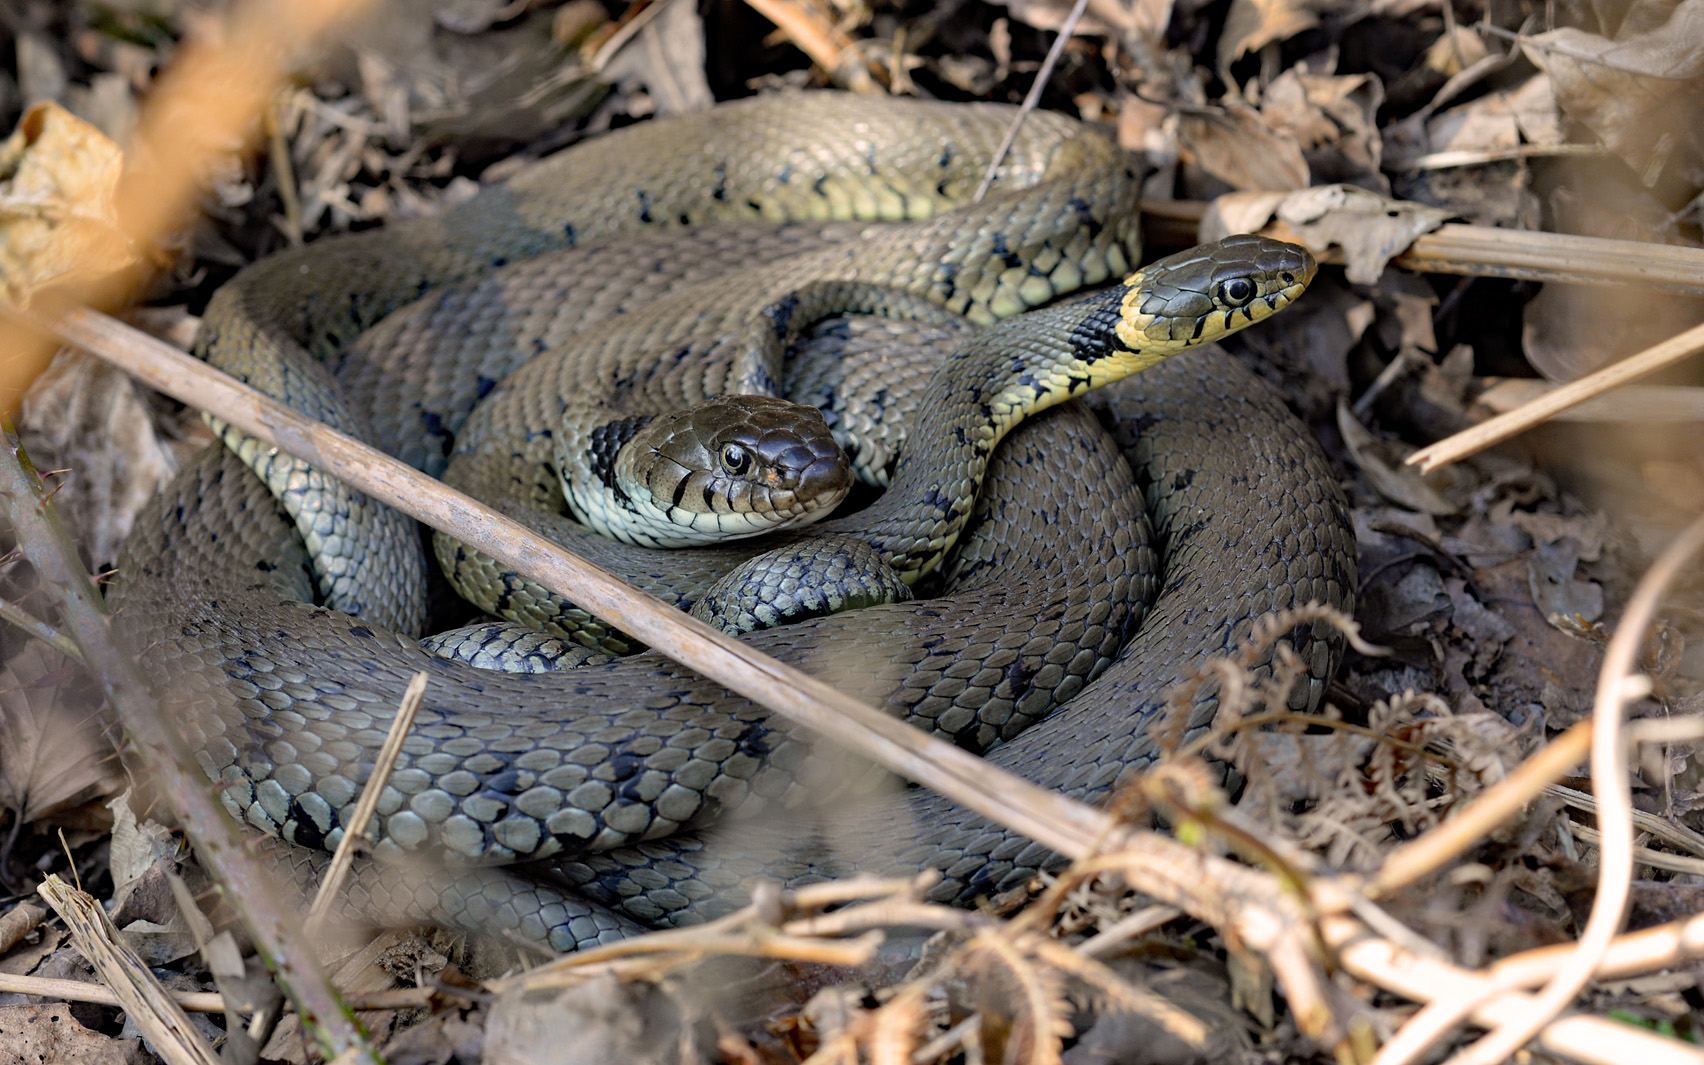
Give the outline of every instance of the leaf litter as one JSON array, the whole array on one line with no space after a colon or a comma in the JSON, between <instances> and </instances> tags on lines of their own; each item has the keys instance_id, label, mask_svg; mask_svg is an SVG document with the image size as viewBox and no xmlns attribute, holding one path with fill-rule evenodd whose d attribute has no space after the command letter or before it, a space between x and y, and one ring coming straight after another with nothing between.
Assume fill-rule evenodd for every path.
<instances>
[{"instance_id":1,"label":"leaf litter","mask_svg":"<svg viewBox=\"0 0 1704 1065\"><path fill-rule=\"evenodd\" d=\"M1482 418L1477 399L1508 379L1570 380L1607 359L1700 321L1697 301L1626 289L1405 273L1389 262L1448 219L1698 247L1704 168L1697 134L1704 14L1700 0L1593 5L1282 2L1144 3L1093 3L1043 95L1043 105L1107 124L1145 168L1150 197L1201 201L1200 235L1281 223L1346 260L1295 312L1234 345L1314 426L1353 502L1363 582L1355 622L1384 655L1351 655L1317 718L1289 714L1283 655L1264 680L1247 671L1269 651L1209 669L1226 705L1206 737L1177 738L1152 790L1132 785L1120 809L1140 821L1158 809L1188 839L1261 865L1238 832L1254 825L1294 875L1374 874L1397 846L1435 829L1557 732L1588 714L1605 634L1656 548L1704 502L1696 421L1558 423L1424 480L1401 460L1415 448ZM672 954L563 981L475 991L462 973L490 976L517 962L498 945L442 940L385 977L439 996L388 1035L390 1061L1055 1061L1327 1060L1257 957L1210 925L1165 914L1093 956L1067 947L1155 910L1111 869L1038 884L1039 898L990 900L988 910L930 915L943 928L915 960L739 962L688 936ZM224 169L176 266L146 296L154 330L184 343L209 293L239 266L293 242L439 209L536 155L619 124L776 84L822 84L793 43L737 4L606 10L601 4L460 1L391 7L312 67L261 121L264 150ZM69 863L152 926L169 924L170 898L115 886L100 806L123 783L85 681L36 643L10 635L0 699L0 797L9 811L4 876L18 890ZM1421 885L1382 904L1420 943L1466 967L1577 936L1595 880L1589 818L1551 798L1483 837ZM204 31L218 10L185 3L105 6L25 0L0 85L6 128L35 129L49 102L120 141L179 37ZM96 570L108 564L137 506L204 432L120 380L69 361L38 384L24 413L32 449L71 471L58 497ZM1031 0L932 9L798 3L800 12L851 37L872 80L949 98L1020 99L1069 5ZM95 141L80 164L30 159L69 194L64 208L43 205L40 178L9 201L7 286L24 296L103 234L85 211L112 159ZM1645 657L1656 686L1631 715L1654 723L1692 720L1704 671L1697 581L1682 587ZM1633 774L1635 805L1679 831L1704 831L1696 730L1647 747ZM1584 1008L1682 1038L1701 1037L1696 971L1683 965L1669 976L1597 985ZM109 1007L8 1006L3 1051L29 1050L13 1018L87 1042L78 1060L140 1060ZM1699 873L1639 866L1634 923L1697 915ZM1333 987L1334 1009L1388 1040L1413 1007L1345 981ZM916 885L895 885L830 916L866 913L916 903ZM50 619L51 605L14 564L3 597ZM43 931L37 975L70 971L74 954ZM304 1061L301 1041L278 1035L261 1056ZM144 861L140 881L174 874L179 854ZM1679 404L1697 383L1683 374L1654 386ZM789 898L742 934L805 911ZM185 980L211 987L193 954L173 964ZM69 823L68 854L45 828Z\"/></svg>"}]
</instances>

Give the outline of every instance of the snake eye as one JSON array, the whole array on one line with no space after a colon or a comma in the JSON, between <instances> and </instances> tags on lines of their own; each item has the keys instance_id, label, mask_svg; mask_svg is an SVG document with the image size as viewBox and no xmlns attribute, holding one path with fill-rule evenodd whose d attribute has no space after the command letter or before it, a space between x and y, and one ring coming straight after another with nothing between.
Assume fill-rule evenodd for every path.
<instances>
[{"instance_id":1,"label":"snake eye","mask_svg":"<svg viewBox=\"0 0 1704 1065\"><path fill-rule=\"evenodd\" d=\"M1222 297L1226 302L1238 306L1244 305L1253 299L1256 290L1254 284L1246 278L1236 278L1227 282L1222 286L1221 293Z\"/></svg>"},{"instance_id":2,"label":"snake eye","mask_svg":"<svg viewBox=\"0 0 1704 1065\"><path fill-rule=\"evenodd\" d=\"M738 476L744 473L751 464L751 457L748 451L741 445L730 443L724 445L721 450L720 457L721 464L728 473Z\"/></svg>"}]
</instances>

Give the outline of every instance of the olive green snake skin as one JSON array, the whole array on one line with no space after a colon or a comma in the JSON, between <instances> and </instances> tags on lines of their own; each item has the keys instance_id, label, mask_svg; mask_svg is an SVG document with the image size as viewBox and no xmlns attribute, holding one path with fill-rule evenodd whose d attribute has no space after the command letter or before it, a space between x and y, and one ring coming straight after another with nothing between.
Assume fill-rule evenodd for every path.
<instances>
[{"instance_id":1,"label":"olive green snake skin","mask_svg":"<svg viewBox=\"0 0 1704 1065\"><path fill-rule=\"evenodd\" d=\"M791 882L851 870L940 869L935 897L968 900L1020 881L1048 860L1045 851L924 793L864 799L855 825L812 806L849 782L760 709L652 653L566 674L500 675L424 654L407 636L423 611L416 533L362 499L344 500L314 472L238 442L283 500L282 507L230 451L199 458L144 516L127 544L114 606L234 815L306 847L333 847L409 676L428 673L428 698L379 807L380 853L435 847L478 864L534 863L530 886L485 869L430 883L381 867L356 889L387 914L505 928L566 950L647 924L694 920L736 903L739 882L759 873ZM1119 447L1075 403L1021 425L996 454L946 577L950 596L824 618L748 638L755 647L991 755L992 761L1092 802L1154 755L1145 729L1166 688L1208 653L1232 646L1261 612L1314 599L1346 607L1354 586L1353 546L1344 506L1325 461L1275 400L1232 362L1207 349L1095 394ZM826 96L717 110L688 144L677 124L659 134L637 126L619 149L574 151L583 167L545 166L432 220L319 245L262 263L222 292L206 319L209 347L239 354L250 381L433 468L473 402L521 359L502 350L509 321L489 330L455 382L424 382L399 416L342 390L363 371L347 359L341 384L320 364L389 310L436 286L569 243L583 244L582 280L618 312L726 271L714 265L616 267L621 245L589 245L631 222L697 222L727 211L773 217L798 185L807 212L866 197L872 215L924 214L963 192L1009 119L1006 110L895 105ZM1047 210L1074 212L1097 249L1067 265L1007 239L995 200L959 239L933 246L918 305L940 292L940 256L981 248L953 267L947 307L984 320L1117 273L1133 239L1132 187L1097 207L1073 192ZM1094 151L1073 123L1040 115L1004 175L1015 186L1046 178L1060 151ZM1331 667L1331 647L1315 634L1302 644L1314 683L1297 703L1315 701ZM728 379L707 354L697 378L658 376L659 387L697 394ZM678 231L679 249L747 246L709 229ZM1156 522L1163 569L1144 543L1143 493ZM671 552L651 552L639 575L667 580ZM841 241L831 226L796 236L814 249ZM737 809L742 820L712 837L699 827ZM817 170L859 174L843 186L812 177ZM875 232L864 242L886 255L899 242ZM351 545L396 562L361 566ZM293 529L303 523L319 563L311 563ZM634 176L634 158L658 166L657 178ZM1198 726L1212 713L1211 692L1195 707ZM758 243L795 239L778 225ZM547 306L599 302L583 294Z\"/></svg>"}]
</instances>

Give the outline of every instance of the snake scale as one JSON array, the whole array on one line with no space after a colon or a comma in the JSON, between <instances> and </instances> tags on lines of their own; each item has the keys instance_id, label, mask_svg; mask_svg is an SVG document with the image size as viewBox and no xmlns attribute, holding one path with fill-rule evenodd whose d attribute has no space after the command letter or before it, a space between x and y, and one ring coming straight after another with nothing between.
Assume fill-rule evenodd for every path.
<instances>
[{"instance_id":1,"label":"snake scale","mask_svg":"<svg viewBox=\"0 0 1704 1065\"><path fill-rule=\"evenodd\" d=\"M1020 881L1048 860L1043 850L924 793L867 797L849 772L746 702L651 652L566 674L504 675L427 655L408 636L424 610L414 528L288 459L227 434L233 447L205 453L148 509L125 547L113 605L231 812L256 827L305 847L334 847L408 677L427 672L428 696L376 818L381 855L431 846L475 864L529 863L532 882L474 868L431 883L382 867L355 889L388 915L512 929L565 950L649 924L695 920L734 903L740 880L759 873L791 881L849 870L933 866L944 873L934 897L966 901ZM868 254L886 285L904 273L902 246L925 252L901 301L988 321L1121 272L1134 247L1134 184L1109 143L1056 116L1036 116L1001 175L1007 191L974 208L939 213L965 195L1010 117L1004 109L857 100L825 94L723 107L696 121L648 124L587 143L432 219L317 245L262 262L220 292L204 325L206 352L263 388L434 469L477 400L531 353L477 275L574 244L573 272L526 343L544 350L575 334L558 309L590 306L613 319L587 336L660 328L641 297L692 301L694 286L727 272L690 254L697 247L796 241L857 271ZM1226 357L1209 348L1092 394L1108 433L1077 403L1022 423L996 454L946 576L949 596L840 614L748 637L753 646L942 732L1037 781L1092 801L1154 754L1145 730L1164 692L1205 654L1230 647L1265 610L1315 599L1346 607L1354 586L1354 551L1344 503L1324 459L1278 402ZM394 356L348 359L351 341L391 310L437 288L423 304L462 305L472 343L453 380L417 367L400 403L361 392L362 370ZM659 392L691 402L741 374L714 340L677 360L693 372L652 375ZM844 216L914 219L892 231L845 222L798 229L758 225L749 239L697 224L723 217ZM626 229L692 223L632 246L686 251L676 262L616 267ZM1315 632L1301 638L1313 683L1297 703L1316 701L1332 663L1329 641ZM1071 220L1062 237L1011 239L1024 223ZM664 579L677 552L651 552L637 572ZM1143 538L1143 497L1156 525L1159 562ZM1084 172L1111 192L1097 202L1080 193ZM721 569L750 551L706 550ZM733 827L709 834L701 826L737 810ZM1195 708L1197 726L1213 712L1210 691ZM740 383L781 388L752 371Z\"/></svg>"}]
</instances>

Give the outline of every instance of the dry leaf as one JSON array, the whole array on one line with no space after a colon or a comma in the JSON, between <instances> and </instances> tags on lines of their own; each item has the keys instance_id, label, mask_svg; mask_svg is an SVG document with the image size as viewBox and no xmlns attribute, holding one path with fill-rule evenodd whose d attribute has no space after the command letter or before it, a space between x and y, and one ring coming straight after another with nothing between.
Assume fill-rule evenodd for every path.
<instances>
[{"instance_id":1,"label":"dry leaf","mask_svg":"<svg viewBox=\"0 0 1704 1065\"><path fill-rule=\"evenodd\" d=\"M1374 489L1387 499L1411 510L1440 515L1455 514L1459 508L1444 497L1426 481L1415 467L1406 465L1403 461L1412 448L1379 438L1362 426L1345 405L1340 402L1337 409L1337 424L1352 458Z\"/></svg>"},{"instance_id":2,"label":"dry leaf","mask_svg":"<svg viewBox=\"0 0 1704 1065\"><path fill-rule=\"evenodd\" d=\"M606 64L602 72L610 80L634 79L644 84L654 103L658 114L680 114L708 109L715 102L705 71L705 50L704 27L695 5L671 3Z\"/></svg>"},{"instance_id":3,"label":"dry leaf","mask_svg":"<svg viewBox=\"0 0 1704 1065\"><path fill-rule=\"evenodd\" d=\"M142 1065L155 1059L143 1048L141 1039L117 1039L86 1027L74 1018L65 1004L48 1003L0 1007L0 1065Z\"/></svg>"},{"instance_id":4,"label":"dry leaf","mask_svg":"<svg viewBox=\"0 0 1704 1065\"><path fill-rule=\"evenodd\" d=\"M1309 169L1295 138L1270 130L1257 112L1239 105L1229 110L1202 110L1180 113L1177 117L1177 138L1182 159L1238 190L1299 190L1309 186Z\"/></svg>"},{"instance_id":5,"label":"dry leaf","mask_svg":"<svg viewBox=\"0 0 1704 1065\"><path fill-rule=\"evenodd\" d=\"M1376 114L1384 99L1382 85L1370 75L1331 76L1304 73L1295 67L1276 78L1266 90L1261 107L1262 116L1275 133L1289 135L1298 143L1309 166L1311 182L1347 181L1387 193L1389 184L1380 171L1382 144L1375 122Z\"/></svg>"},{"instance_id":6,"label":"dry leaf","mask_svg":"<svg viewBox=\"0 0 1704 1065\"><path fill-rule=\"evenodd\" d=\"M98 714L99 698L65 657L32 640L0 668L0 805L13 811L26 824L110 795L122 782L118 761L103 734Z\"/></svg>"},{"instance_id":7,"label":"dry leaf","mask_svg":"<svg viewBox=\"0 0 1704 1065\"><path fill-rule=\"evenodd\" d=\"M1388 260L1406 250L1418 236L1436 229L1451 217L1449 212L1406 201L1390 200L1355 186L1333 185L1305 189L1288 195L1229 195L1218 198L1208 209L1200 224L1201 240L1212 241L1230 233L1257 231L1274 217L1288 225L1302 242L1318 253L1334 245L1343 249L1349 281L1359 284L1375 284Z\"/></svg>"},{"instance_id":8,"label":"dry leaf","mask_svg":"<svg viewBox=\"0 0 1704 1065\"><path fill-rule=\"evenodd\" d=\"M13 133L0 147L0 285L0 297L26 307L33 293L49 284L103 277L136 261L133 246L118 229L113 197L124 165L121 151L98 130L55 104L42 104L28 110Z\"/></svg>"},{"instance_id":9,"label":"dry leaf","mask_svg":"<svg viewBox=\"0 0 1704 1065\"><path fill-rule=\"evenodd\" d=\"M61 351L31 385L23 403L24 444L41 468L69 470L54 500L88 561L99 567L112 563L135 517L158 488L178 470L178 456L158 435L149 403L135 381L117 369L80 353Z\"/></svg>"},{"instance_id":10,"label":"dry leaf","mask_svg":"<svg viewBox=\"0 0 1704 1065\"><path fill-rule=\"evenodd\" d=\"M1587 127L1633 169L1654 180L1653 167L1661 168L1676 140L1696 137L1696 107L1674 105L1695 93L1694 80L1704 73L1704 0L1683 0L1663 26L1616 41L1571 27L1552 30L1522 42L1525 57L1550 75L1560 107Z\"/></svg>"},{"instance_id":11,"label":"dry leaf","mask_svg":"<svg viewBox=\"0 0 1704 1065\"><path fill-rule=\"evenodd\" d=\"M1256 52L1267 44L1285 40L1319 24L1319 20L1313 9L1320 5L1302 0L1233 0L1225 21L1218 48L1218 66L1223 71L1244 54Z\"/></svg>"},{"instance_id":12,"label":"dry leaf","mask_svg":"<svg viewBox=\"0 0 1704 1065\"><path fill-rule=\"evenodd\" d=\"M1170 21L1174 0L1090 0L1084 15L1078 23L1076 32L1090 36L1112 37L1124 34L1134 35L1156 41L1162 38ZM1009 0L1005 5L1016 19L1038 29L1051 32L1060 30L1074 4L1071 0Z\"/></svg>"}]
</instances>

